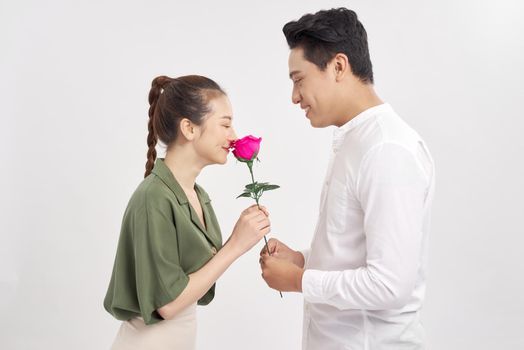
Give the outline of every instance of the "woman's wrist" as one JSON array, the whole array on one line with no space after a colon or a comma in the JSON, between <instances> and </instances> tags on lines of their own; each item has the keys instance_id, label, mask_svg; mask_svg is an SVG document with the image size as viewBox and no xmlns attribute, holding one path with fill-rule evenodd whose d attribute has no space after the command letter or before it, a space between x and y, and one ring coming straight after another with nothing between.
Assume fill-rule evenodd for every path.
<instances>
[{"instance_id":1,"label":"woman's wrist","mask_svg":"<svg viewBox=\"0 0 524 350\"><path fill-rule=\"evenodd\" d=\"M231 257L234 261L235 260L240 257L243 253L239 246L233 241L235 240L231 240L231 236L230 238L223 246L221 250L225 250L224 253Z\"/></svg>"}]
</instances>

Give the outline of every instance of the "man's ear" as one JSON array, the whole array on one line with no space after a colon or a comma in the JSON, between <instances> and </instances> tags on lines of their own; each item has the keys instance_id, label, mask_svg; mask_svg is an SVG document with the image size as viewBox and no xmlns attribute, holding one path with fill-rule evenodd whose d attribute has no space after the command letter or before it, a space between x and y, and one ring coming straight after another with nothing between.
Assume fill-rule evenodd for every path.
<instances>
[{"instance_id":1,"label":"man's ear","mask_svg":"<svg viewBox=\"0 0 524 350\"><path fill-rule=\"evenodd\" d=\"M351 68L349 62L349 61L346 55L342 53L339 53L335 55L335 56L332 60L333 68L336 81L338 82L342 80L349 74L351 74Z\"/></svg>"},{"instance_id":2,"label":"man's ear","mask_svg":"<svg viewBox=\"0 0 524 350\"><path fill-rule=\"evenodd\" d=\"M195 127L193 123L188 119L187 118L183 118L180 122L180 131L182 135L186 140L190 141L194 140L195 136Z\"/></svg>"}]
</instances>

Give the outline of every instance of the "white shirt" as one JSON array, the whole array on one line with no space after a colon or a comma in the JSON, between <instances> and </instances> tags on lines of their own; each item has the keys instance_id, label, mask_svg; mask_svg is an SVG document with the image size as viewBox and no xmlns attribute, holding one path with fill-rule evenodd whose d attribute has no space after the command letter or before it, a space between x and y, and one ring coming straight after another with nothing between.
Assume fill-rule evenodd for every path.
<instances>
[{"instance_id":1,"label":"white shirt","mask_svg":"<svg viewBox=\"0 0 524 350\"><path fill-rule=\"evenodd\" d=\"M421 137L401 119L387 103L365 110L335 131L332 154L321 197L318 221L310 249L303 252L306 261L302 284L304 301L303 350L364 349L395 350L424 348L424 331L419 319L419 312L424 297L430 211L434 187L434 163Z\"/></svg>"}]
</instances>

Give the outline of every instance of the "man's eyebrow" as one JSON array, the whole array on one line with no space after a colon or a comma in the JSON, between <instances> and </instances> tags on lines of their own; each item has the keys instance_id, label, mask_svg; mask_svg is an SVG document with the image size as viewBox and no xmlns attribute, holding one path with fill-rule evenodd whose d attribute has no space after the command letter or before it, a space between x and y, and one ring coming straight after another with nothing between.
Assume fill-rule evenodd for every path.
<instances>
[{"instance_id":1,"label":"man's eyebrow","mask_svg":"<svg viewBox=\"0 0 524 350\"><path fill-rule=\"evenodd\" d=\"M293 79L293 76L301 72L297 70L294 71L290 72L289 74L289 78L292 79Z\"/></svg>"},{"instance_id":2,"label":"man's eyebrow","mask_svg":"<svg viewBox=\"0 0 524 350\"><path fill-rule=\"evenodd\" d=\"M231 122L232 118L231 116L223 116L220 118L225 119L229 119Z\"/></svg>"}]
</instances>

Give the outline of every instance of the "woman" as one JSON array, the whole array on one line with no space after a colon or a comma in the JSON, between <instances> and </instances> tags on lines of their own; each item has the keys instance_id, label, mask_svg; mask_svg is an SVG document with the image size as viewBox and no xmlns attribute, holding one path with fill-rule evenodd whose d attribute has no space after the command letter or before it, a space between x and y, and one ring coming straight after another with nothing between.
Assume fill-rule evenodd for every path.
<instances>
[{"instance_id":1,"label":"woman","mask_svg":"<svg viewBox=\"0 0 524 350\"><path fill-rule=\"evenodd\" d=\"M111 349L194 349L196 334L196 304L206 305L214 298L214 283L235 260L255 245L271 229L266 210L252 206L242 212L228 241L222 246L221 232L207 193L194 180L206 165L226 163L228 152L235 135L232 125L232 112L230 103L224 91L213 81L205 77L192 75L173 79L165 76L154 78L150 94L148 149L145 177L132 196L124 215L112 276L104 303L105 310L123 322ZM155 147L159 139L167 146L166 159L156 159Z\"/></svg>"}]
</instances>

